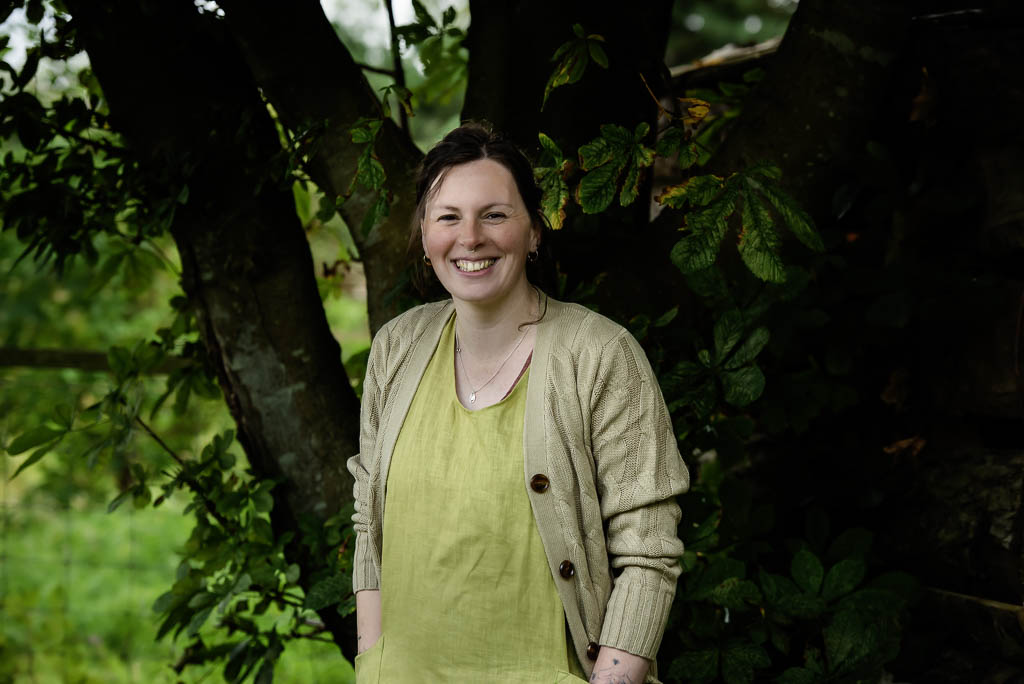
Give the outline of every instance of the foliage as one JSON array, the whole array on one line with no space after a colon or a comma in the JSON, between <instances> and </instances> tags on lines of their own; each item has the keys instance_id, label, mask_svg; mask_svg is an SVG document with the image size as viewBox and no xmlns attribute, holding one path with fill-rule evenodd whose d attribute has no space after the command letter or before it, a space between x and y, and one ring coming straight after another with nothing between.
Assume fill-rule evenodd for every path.
<instances>
[{"instance_id":1,"label":"foliage","mask_svg":"<svg viewBox=\"0 0 1024 684\"><path fill-rule=\"evenodd\" d=\"M561 86L577 83L583 76L591 60L602 68L607 69L609 65L608 58L601 44L606 40L600 34L587 34L581 24L574 24L572 28L575 38L563 43L556 51L552 58L556 65L546 84L541 106L542 111L551 92Z\"/></svg>"},{"instance_id":2,"label":"foliage","mask_svg":"<svg viewBox=\"0 0 1024 684\"><path fill-rule=\"evenodd\" d=\"M683 499L684 571L663 653L669 681L862 681L872 679L895 654L913 582L904 576L877 572L865 532L854 528L830 540L823 534L794 535L774 520L793 511L778 511L743 476L754 460L759 431L799 430L821 407L804 407L805 414L783 413L761 400L765 392L790 380L771 343L793 338L799 306L826 244L806 213L783 190L779 170L768 161L718 176L703 169L727 121L733 119L756 73L741 83L687 94L677 115L661 109L660 132L647 122L603 125L598 136L575 150L563 151L552 138L540 132L541 160L536 169L546 220L558 230L576 215L600 214L637 203L657 158L686 175L683 181L661 190L656 200L679 221L681 235L669 253L687 286L651 315L639 314L628 325L655 361L683 453L696 455L694 490ZM276 530L271 522L277 481L256 478L234 454L232 431L216 433L193 457L179 452L150 423L161 415L186 413L191 402L220 394L196 337L192 305L182 297L172 300L174 320L151 341L111 348L107 359L117 384L87 407L61 407L5 444L11 455L23 455L18 474L83 435L91 441L73 456L88 464L108 458L126 463L124 487L108 506L158 507L184 494L193 525L172 586L153 603L161 621L157 636L186 639L188 645L177 669L223 662L226 681L269 681L283 652L296 640L325 640L317 610L349 615L352 533L345 510L324 523L295 530ZM65 15L57 14L59 42L45 43L14 78L15 93L0 103L0 138L19 141L6 152L0 179L4 201L3 222L27 245L23 254L64 269L79 254L99 268L95 287L102 288L114 278L144 284L146 271L160 266L159 240L189 195L187 184L169 185L144 176L125 155L98 88L85 72L79 89L47 105L26 90L41 54L68 57L77 50ZM344 196L321 199L315 215L309 182L299 170L320 130L285 131L281 155L289 159L296 209L304 226L327 223L358 184L377 193L360 231L367 236L391 209L387 178L376 151L381 119L361 119L349 130L350 144L362 146L352 184ZM398 29L404 44L417 46L427 76L416 100L444 99L462 87L466 63L451 7L437 20L415 1L416 22ZM583 79L590 61L608 68L603 37L574 25L574 38L559 47L543 96ZM144 374L173 358L179 362L160 397L147 407L140 387ZM320 560L316 574L305 578L284 550L298 545ZM161 459L145 462L130 453L140 435L161 446ZM390 85L383 90L385 115L390 97L411 109L408 93ZM366 354L351 358L350 374L357 376ZM841 397L842 384L821 382Z\"/></svg>"},{"instance_id":3,"label":"foliage","mask_svg":"<svg viewBox=\"0 0 1024 684\"><path fill-rule=\"evenodd\" d=\"M465 87L468 61L462 43L466 34L455 25L456 11L451 5L442 12L440 23L435 19L419 0L412 0L416 22L396 28L397 34L406 46L416 46L426 79L413 91L420 103L425 104L436 102L446 103Z\"/></svg>"},{"instance_id":4,"label":"foliage","mask_svg":"<svg viewBox=\"0 0 1024 684\"><path fill-rule=\"evenodd\" d=\"M622 207L636 201L643 174L661 156L689 175L682 182L662 189L655 200L681 217L683 235L671 250L671 260L686 279L692 297L690 318L709 322L708 333L675 327L680 307L676 303L654 319L638 314L629 325L654 359L677 359L664 365L659 378L679 435L681 453L698 455L693 489L683 500L684 573L661 654L667 664L666 681L746 683L771 679L786 683L877 681L883 666L897 655L908 606L918 591L914 579L902 573L871 573L870 532L854 527L828 542L819 535L798 539L775 530L776 508L733 473L750 464L749 442L758 426L759 400L770 381L758 360L773 337L767 321L792 314L791 302L805 291L810 277L803 266L783 262L784 227L806 250L794 253L797 259L825 251L825 244L808 214L782 189L780 169L765 161L720 177L700 170L715 142L706 132L735 117L747 85L722 84L719 92L695 92L679 100L681 113L676 116L659 106L664 126L657 140L651 142L649 125L640 122L632 132L618 125L602 125L600 137L579 147L579 166L573 166L550 138L541 133L542 160L536 175L545 194L543 206L554 228L564 224L567 199L572 196L584 214L606 212L617 195ZM722 244L732 230L743 271L736 270L722 253ZM679 360L680 343L680 337L695 351ZM761 74L751 73L745 83L757 82ZM811 514L821 528L824 513Z\"/></svg>"}]
</instances>

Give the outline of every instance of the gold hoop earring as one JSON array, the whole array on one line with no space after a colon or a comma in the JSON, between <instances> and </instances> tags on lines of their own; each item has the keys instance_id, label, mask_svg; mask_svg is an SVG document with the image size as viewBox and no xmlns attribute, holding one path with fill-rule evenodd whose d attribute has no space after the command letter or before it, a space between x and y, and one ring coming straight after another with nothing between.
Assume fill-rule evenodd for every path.
<instances>
[{"instance_id":1,"label":"gold hoop earring","mask_svg":"<svg viewBox=\"0 0 1024 684\"><path fill-rule=\"evenodd\" d=\"M539 257L539 252L535 250L528 253L527 260L529 263L533 263L537 261Z\"/></svg>"},{"instance_id":2,"label":"gold hoop earring","mask_svg":"<svg viewBox=\"0 0 1024 684\"><path fill-rule=\"evenodd\" d=\"M431 266L433 264L432 263L428 256L424 253L422 257L423 261L427 266Z\"/></svg>"}]
</instances>

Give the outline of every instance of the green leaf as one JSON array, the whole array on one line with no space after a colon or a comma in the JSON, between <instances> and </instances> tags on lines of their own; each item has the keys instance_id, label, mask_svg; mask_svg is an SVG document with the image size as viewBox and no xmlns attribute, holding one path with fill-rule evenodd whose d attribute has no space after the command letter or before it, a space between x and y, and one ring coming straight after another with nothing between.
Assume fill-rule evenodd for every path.
<instances>
[{"instance_id":1,"label":"green leaf","mask_svg":"<svg viewBox=\"0 0 1024 684\"><path fill-rule=\"evenodd\" d=\"M543 151L550 154L554 165L557 165L563 161L564 161L564 155L556 143L547 135L542 132L538 133L539 142Z\"/></svg>"},{"instance_id":2,"label":"green leaf","mask_svg":"<svg viewBox=\"0 0 1024 684\"><path fill-rule=\"evenodd\" d=\"M273 509L274 501L272 496L267 486L268 482L264 481L256 492L252 495L253 504L257 512L264 513L268 513Z\"/></svg>"},{"instance_id":3,"label":"green leaf","mask_svg":"<svg viewBox=\"0 0 1024 684\"><path fill-rule=\"evenodd\" d=\"M743 366L736 370L729 370L722 372L720 376L723 384L725 401L733 406L742 407L748 405L760 397L764 390L765 380L763 373L757 365Z\"/></svg>"},{"instance_id":4,"label":"green leaf","mask_svg":"<svg viewBox=\"0 0 1024 684\"><path fill-rule=\"evenodd\" d=\"M724 368L732 370L754 360L768 342L770 337L768 329L764 327L758 327L751 334L727 361Z\"/></svg>"},{"instance_id":5,"label":"green leaf","mask_svg":"<svg viewBox=\"0 0 1024 684\"><path fill-rule=\"evenodd\" d=\"M211 605L210 607L204 608L195 613L189 623L186 629L186 634L191 637L196 636L202 626L206 621L214 609Z\"/></svg>"},{"instance_id":6,"label":"green leaf","mask_svg":"<svg viewBox=\"0 0 1024 684\"><path fill-rule=\"evenodd\" d=\"M28 467L36 463L54 447L60 440L60 439L50 444L45 445L32 453L26 460L21 463L10 478L12 480Z\"/></svg>"},{"instance_id":7,"label":"green leaf","mask_svg":"<svg viewBox=\"0 0 1024 684\"><path fill-rule=\"evenodd\" d=\"M605 69L609 68L609 63L608 58L602 46L597 42L592 40L588 42L588 47L591 59L601 67Z\"/></svg>"},{"instance_id":8,"label":"green leaf","mask_svg":"<svg viewBox=\"0 0 1024 684\"><path fill-rule=\"evenodd\" d=\"M827 601L831 601L854 590L864 577L865 571L865 565L863 560L859 558L851 558L836 563L829 571L825 577L821 596Z\"/></svg>"},{"instance_id":9,"label":"green leaf","mask_svg":"<svg viewBox=\"0 0 1024 684\"><path fill-rule=\"evenodd\" d=\"M10 443L6 449L9 455L14 456L35 447L58 438L65 434L67 430L52 428L44 425L40 425L24 433Z\"/></svg>"},{"instance_id":10,"label":"green leaf","mask_svg":"<svg viewBox=\"0 0 1024 684\"><path fill-rule=\"evenodd\" d=\"M690 168L699 161L701 155L701 151L699 146L695 144L690 144L680 149L677 165L680 170L686 170Z\"/></svg>"},{"instance_id":11,"label":"green leaf","mask_svg":"<svg viewBox=\"0 0 1024 684\"><path fill-rule=\"evenodd\" d=\"M338 603L350 589L350 585L346 582L342 576L336 574L328 577L314 584L305 595L303 607L310 610L319 610Z\"/></svg>"},{"instance_id":12,"label":"green leaf","mask_svg":"<svg viewBox=\"0 0 1024 684\"><path fill-rule=\"evenodd\" d=\"M722 177L714 175L693 176L682 183L664 188L654 199L661 204L673 208L681 209L687 205L696 206L706 206L719 195L724 186Z\"/></svg>"},{"instance_id":13,"label":"green leaf","mask_svg":"<svg viewBox=\"0 0 1024 684\"><path fill-rule=\"evenodd\" d=\"M300 577L301 573L300 567L297 564L293 563L286 568L285 578L288 583L293 584L297 582Z\"/></svg>"},{"instance_id":14,"label":"green leaf","mask_svg":"<svg viewBox=\"0 0 1024 684\"><path fill-rule=\"evenodd\" d=\"M331 219L337 211L334 203L329 196L324 195L319 198L319 206L315 216L321 223L325 223L331 220Z\"/></svg>"},{"instance_id":15,"label":"green leaf","mask_svg":"<svg viewBox=\"0 0 1024 684\"><path fill-rule=\"evenodd\" d=\"M581 38L564 43L554 55L553 59L558 61L546 84L543 96L541 110L545 107L548 98L553 90L559 87L575 83L582 78L589 60L590 53L588 47L589 41L585 38Z\"/></svg>"},{"instance_id":16,"label":"green leaf","mask_svg":"<svg viewBox=\"0 0 1024 684\"><path fill-rule=\"evenodd\" d=\"M793 581L786 577L781 575L777 575L766 571L762 568L759 572L759 580L765 600L770 603L776 603L784 597L798 593L799 590Z\"/></svg>"},{"instance_id":17,"label":"green leaf","mask_svg":"<svg viewBox=\"0 0 1024 684\"><path fill-rule=\"evenodd\" d=\"M820 235L815 228L813 220L807 212L803 210L797 202L782 190L769 184L758 182L748 176L747 183L762 193L783 219L789 229L798 240L809 248L817 252L824 252L824 245Z\"/></svg>"},{"instance_id":18,"label":"green leaf","mask_svg":"<svg viewBox=\"0 0 1024 684\"><path fill-rule=\"evenodd\" d=\"M771 666L771 661L764 649L754 643L737 643L726 648L722 655L722 674L724 681L728 684L748 684L754 681L754 670Z\"/></svg>"},{"instance_id":19,"label":"green leaf","mask_svg":"<svg viewBox=\"0 0 1024 684\"><path fill-rule=\"evenodd\" d=\"M581 180L577 188L577 200L584 212L590 214L603 212L609 205L616 195L616 183L621 167L609 163L598 167L585 175Z\"/></svg>"},{"instance_id":20,"label":"green leaf","mask_svg":"<svg viewBox=\"0 0 1024 684\"><path fill-rule=\"evenodd\" d=\"M759 605L762 601L762 594L753 582L736 577L728 579L713 589L711 596L712 602L727 608L739 611L748 609L753 605Z\"/></svg>"},{"instance_id":21,"label":"green leaf","mask_svg":"<svg viewBox=\"0 0 1024 684\"><path fill-rule=\"evenodd\" d=\"M714 265L721 243L727 230L726 220L732 209L731 203L724 201L718 201L706 208L686 215L686 227L691 233L676 244L670 252L670 257L674 264L685 274L705 270Z\"/></svg>"},{"instance_id":22,"label":"green leaf","mask_svg":"<svg viewBox=\"0 0 1024 684\"><path fill-rule=\"evenodd\" d=\"M580 168L585 171L589 171L612 160L614 156L612 148L608 141L605 137L598 137L592 141L581 146L578 151L578 155L580 162Z\"/></svg>"},{"instance_id":23,"label":"green leaf","mask_svg":"<svg viewBox=\"0 0 1024 684\"><path fill-rule=\"evenodd\" d=\"M822 681L816 673L804 668L792 667L784 671L782 675L776 680L777 684L817 684Z\"/></svg>"},{"instance_id":24,"label":"green leaf","mask_svg":"<svg viewBox=\"0 0 1024 684\"><path fill-rule=\"evenodd\" d=\"M232 588L230 594L237 594L246 591L252 585L253 581L249 573L242 573L237 579Z\"/></svg>"},{"instance_id":25,"label":"green leaf","mask_svg":"<svg viewBox=\"0 0 1024 684\"><path fill-rule=\"evenodd\" d=\"M666 680L671 681L705 682L713 680L717 676L719 665L719 653L717 649L704 649L706 650L684 652L674 659L670 666Z\"/></svg>"},{"instance_id":26,"label":"green leaf","mask_svg":"<svg viewBox=\"0 0 1024 684\"><path fill-rule=\"evenodd\" d=\"M781 612L796 618L803 619L814 619L821 615L826 609L826 605L823 599L819 596L801 593L784 595L776 602L776 606Z\"/></svg>"},{"instance_id":27,"label":"green leaf","mask_svg":"<svg viewBox=\"0 0 1024 684\"><path fill-rule=\"evenodd\" d=\"M830 672L838 674L850 671L862 661L868 658L877 647L881 630L875 625L873 616L855 611L846 610L836 613L829 624L823 631L826 655Z\"/></svg>"},{"instance_id":28,"label":"green leaf","mask_svg":"<svg viewBox=\"0 0 1024 684\"><path fill-rule=\"evenodd\" d=\"M588 172L581 180L576 192L577 199L585 213L597 213L606 209L614 196L619 177L625 170L625 176L619 200L622 206L627 206L637 199L641 177L641 170L653 164L654 152L644 144L643 140L649 132L649 127L645 122L636 126L633 133L618 125L608 124L600 126L601 136L580 147L578 152L581 168Z\"/></svg>"},{"instance_id":29,"label":"green leaf","mask_svg":"<svg viewBox=\"0 0 1024 684\"><path fill-rule=\"evenodd\" d=\"M361 224L361 229L365 237L385 218L389 215L390 209L389 197L385 191L382 190L378 192L378 196L374 204L370 207L365 215Z\"/></svg>"},{"instance_id":30,"label":"green leaf","mask_svg":"<svg viewBox=\"0 0 1024 684\"><path fill-rule=\"evenodd\" d=\"M133 492L131 488L123 491L108 503L107 510L108 515L114 511L130 496L132 496Z\"/></svg>"},{"instance_id":31,"label":"green leaf","mask_svg":"<svg viewBox=\"0 0 1024 684\"><path fill-rule=\"evenodd\" d=\"M770 282L783 282L785 278L785 269L777 253L780 241L773 225L771 214L752 192L747 191L743 193L743 205L741 213L743 228L739 241L738 249L742 259L752 273L763 280Z\"/></svg>"},{"instance_id":32,"label":"green leaf","mask_svg":"<svg viewBox=\"0 0 1024 684\"><path fill-rule=\"evenodd\" d=\"M369 154L364 154L360 156L357 165L357 178L360 183L369 189L378 190L383 186L386 178L386 174L383 166L377 158ZM332 204L332 215L333 213L333 202Z\"/></svg>"},{"instance_id":33,"label":"green leaf","mask_svg":"<svg viewBox=\"0 0 1024 684\"><path fill-rule=\"evenodd\" d=\"M549 137L543 133L539 133L538 137L543 153L546 162L550 162L549 166L537 166L534 171L537 182L542 191L541 209L550 227L554 230L560 229L564 222L566 214L565 207L570 196L569 188L565 180L568 169L568 163L556 143Z\"/></svg>"},{"instance_id":34,"label":"green leaf","mask_svg":"<svg viewBox=\"0 0 1024 684\"><path fill-rule=\"evenodd\" d=\"M114 346L109 349L107 356L108 365L112 371L119 380L125 379L135 371L132 354L127 349L118 346Z\"/></svg>"},{"instance_id":35,"label":"green leaf","mask_svg":"<svg viewBox=\"0 0 1024 684\"><path fill-rule=\"evenodd\" d=\"M655 147L656 153L660 156L665 157L669 157L677 152L685 145L687 138L687 133L685 129L679 126L671 126L666 128L657 141Z\"/></svg>"},{"instance_id":36,"label":"green leaf","mask_svg":"<svg viewBox=\"0 0 1024 684\"><path fill-rule=\"evenodd\" d=\"M713 334L715 354L715 360L721 363L739 341L742 335L744 326L744 316L738 309L732 309L723 313L714 325Z\"/></svg>"},{"instance_id":37,"label":"green leaf","mask_svg":"<svg viewBox=\"0 0 1024 684\"><path fill-rule=\"evenodd\" d=\"M804 547L796 552L791 563L791 573L798 586L804 591L811 594L817 594L821 586L824 574L822 564L816 555Z\"/></svg>"},{"instance_id":38,"label":"green leaf","mask_svg":"<svg viewBox=\"0 0 1024 684\"><path fill-rule=\"evenodd\" d=\"M748 176L748 183L750 177L758 177L764 180L775 181L781 179L782 175L781 169L773 164L765 162L759 162L747 168L744 173ZM755 188L759 189L763 186L759 183L755 183Z\"/></svg>"},{"instance_id":39,"label":"green leaf","mask_svg":"<svg viewBox=\"0 0 1024 684\"><path fill-rule=\"evenodd\" d=\"M674 320L678 313L679 308L678 305L670 309L652 323L654 327L658 328L666 326Z\"/></svg>"},{"instance_id":40,"label":"green leaf","mask_svg":"<svg viewBox=\"0 0 1024 684\"><path fill-rule=\"evenodd\" d=\"M429 12L419 0L412 0L412 3L416 18L416 22L425 26L431 27L435 27L438 25Z\"/></svg>"}]
</instances>

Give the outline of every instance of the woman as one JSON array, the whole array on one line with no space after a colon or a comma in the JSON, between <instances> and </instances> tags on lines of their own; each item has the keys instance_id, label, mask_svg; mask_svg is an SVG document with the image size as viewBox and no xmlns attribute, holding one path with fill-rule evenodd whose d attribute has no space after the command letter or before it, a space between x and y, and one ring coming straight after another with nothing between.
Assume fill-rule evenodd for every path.
<instances>
[{"instance_id":1,"label":"woman","mask_svg":"<svg viewBox=\"0 0 1024 684\"><path fill-rule=\"evenodd\" d=\"M542 234L541 196L527 159L511 144L479 124L466 124L449 133L425 158L417 185L416 225L424 256L451 299L414 308L383 326L373 341L364 385L360 450L347 464L356 481L354 585L359 639L357 682L639 682L658 680L652 666L672 601L683 547L676 534L680 513L674 497L688 488L688 473L679 455L664 399L640 346L622 327L583 307L549 299L529 282L526 265L535 261Z\"/></svg>"}]
</instances>

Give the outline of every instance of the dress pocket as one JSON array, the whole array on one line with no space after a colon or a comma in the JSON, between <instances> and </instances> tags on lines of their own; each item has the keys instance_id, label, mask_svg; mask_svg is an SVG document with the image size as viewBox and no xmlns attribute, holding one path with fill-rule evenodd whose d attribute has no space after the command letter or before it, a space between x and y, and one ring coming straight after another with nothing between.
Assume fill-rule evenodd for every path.
<instances>
[{"instance_id":1,"label":"dress pocket","mask_svg":"<svg viewBox=\"0 0 1024 684\"><path fill-rule=\"evenodd\" d=\"M380 671L383 652L384 636L382 633L375 644L365 651L355 657L354 664L356 684L377 684L380 680Z\"/></svg>"},{"instance_id":2,"label":"dress pocket","mask_svg":"<svg viewBox=\"0 0 1024 684\"><path fill-rule=\"evenodd\" d=\"M562 670L557 670L555 675L554 684L587 684L587 681L577 676Z\"/></svg>"}]
</instances>

